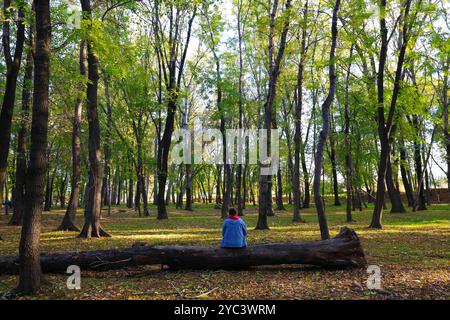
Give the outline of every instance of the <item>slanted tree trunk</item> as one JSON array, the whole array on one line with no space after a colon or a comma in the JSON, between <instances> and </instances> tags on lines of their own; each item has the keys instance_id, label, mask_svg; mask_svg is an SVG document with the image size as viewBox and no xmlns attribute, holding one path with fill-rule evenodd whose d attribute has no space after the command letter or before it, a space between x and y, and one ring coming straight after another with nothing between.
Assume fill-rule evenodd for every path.
<instances>
[{"instance_id":1,"label":"slanted tree trunk","mask_svg":"<svg viewBox=\"0 0 450 320\"><path fill-rule=\"evenodd\" d=\"M6 80L0 116L0 204L3 204L3 190L6 179L9 149L10 145L11 128L16 94L17 80L20 69L24 44L25 38L25 32L24 15L26 2L19 2L17 13L17 26L16 30L14 55L11 54L10 41L10 23L14 18L11 14L13 11L11 5L11 0L3 0L2 35L3 52L6 66Z\"/></svg>"},{"instance_id":2,"label":"slanted tree trunk","mask_svg":"<svg viewBox=\"0 0 450 320\"><path fill-rule=\"evenodd\" d=\"M320 190L321 175L323 164L324 148L330 125L329 113L330 107L334 99L336 88L335 60L335 51L336 49L338 32L337 27L338 13L340 6L340 0L336 0L333 11L331 30L332 37L329 61L329 89L327 97L322 105L322 129L320 133L315 156L314 185L314 198L317 211L322 240L329 239L329 232L325 212L325 205Z\"/></svg>"},{"instance_id":3,"label":"slanted tree trunk","mask_svg":"<svg viewBox=\"0 0 450 320\"><path fill-rule=\"evenodd\" d=\"M81 231L75 224L75 218L79 203L80 188L81 168L81 119L83 100L81 93L85 86L84 81L86 77L86 45L85 41L81 41L80 45L79 60L80 75L83 77L83 83L79 84L80 92L75 104L72 122L72 164L71 187L71 192L68 205L63 219L57 230L64 231Z\"/></svg>"},{"instance_id":4,"label":"slanted tree trunk","mask_svg":"<svg viewBox=\"0 0 450 320\"><path fill-rule=\"evenodd\" d=\"M23 212L25 207L25 191L27 162L27 138L29 129L30 117L30 109L33 69L33 48L34 44L33 33L34 28L30 26L29 45L26 61L25 70L23 79L22 98L22 105L20 127L17 142L16 162L15 179L14 205L13 214L9 222L9 225L21 225L22 223Z\"/></svg>"},{"instance_id":5,"label":"slanted tree trunk","mask_svg":"<svg viewBox=\"0 0 450 320\"><path fill-rule=\"evenodd\" d=\"M40 226L43 200L44 196L45 173L47 169L47 146L49 87L49 69L51 46L51 34L50 5L49 0L35 1L36 43L34 61L34 85L31 129L30 160L27 172L26 198L19 248L19 283L17 289L19 293L26 295L35 293L41 287L40 242Z\"/></svg>"},{"instance_id":6,"label":"slanted tree trunk","mask_svg":"<svg viewBox=\"0 0 450 320\"><path fill-rule=\"evenodd\" d=\"M356 233L351 229L344 227L336 237L328 240L299 243L272 243L255 245L237 250L233 250L216 247L181 246L177 245L167 246L156 246L138 245L124 249L102 250L54 253L41 255L42 270L47 273L66 272L68 265L77 265L83 270L91 270L102 271L142 265L166 265L175 270L185 269L204 270L231 269L240 269L263 265L298 264L316 265L320 267L340 269L347 268L363 268L366 264L364 253ZM0 274L12 274L17 273L17 257L0 257Z\"/></svg>"},{"instance_id":7,"label":"slanted tree trunk","mask_svg":"<svg viewBox=\"0 0 450 320\"><path fill-rule=\"evenodd\" d=\"M110 235L102 228L100 223L101 207L102 173L102 168L100 138L100 130L97 107L98 101L98 92L99 66L98 57L93 46L92 39L89 39L92 26L88 26L87 54L88 70L88 77L89 81L87 85L87 111L89 127L89 141L88 145L89 163L89 170L88 195L84 214L85 220L84 225L78 237L86 238L95 237L109 237ZM92 12L90 0L81 0L82 11L85 19L92 20Z\"/></svg>"}]
</instances>

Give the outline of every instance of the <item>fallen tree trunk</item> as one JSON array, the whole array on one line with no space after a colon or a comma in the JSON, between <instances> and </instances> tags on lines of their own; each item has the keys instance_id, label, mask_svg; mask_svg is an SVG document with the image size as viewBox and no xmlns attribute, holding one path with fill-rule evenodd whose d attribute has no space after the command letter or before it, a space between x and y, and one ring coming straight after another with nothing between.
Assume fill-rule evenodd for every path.
<instances>
[{"instance_id":1,"label":"fallen tree trunk","mask_svg":"<svg viewBox=\"0 0 450 320\"><path fill-rule=\"evenodd\" d=\"M217 247L175 246L155 246L137 245L121 250L100 250L73 252L58 252L40 255L42 271L48 273L66 272L67 266L76 265L82 270L95 270L102 271L142 265L165 265L173 269L238 269L261 265L300 264L304 264L335 268L358 267L363 267L366 263L363 251L356 233L345 226L335 238L326 240L302 243L273 243L256 245L241 249L225 249ZM0 274L16 274L19 268L17 257L0 257Z\"/></svg>"}]
</instances>

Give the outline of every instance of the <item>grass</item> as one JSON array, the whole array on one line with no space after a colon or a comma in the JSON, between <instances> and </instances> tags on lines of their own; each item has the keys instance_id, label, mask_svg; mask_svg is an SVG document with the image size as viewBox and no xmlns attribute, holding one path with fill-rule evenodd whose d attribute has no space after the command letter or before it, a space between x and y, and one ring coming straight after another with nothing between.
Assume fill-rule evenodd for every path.
<instances>
[{"instance_id":1,"label":"grass","mask_svg":"<svg viewBox=\"0 0 450 320\"><path fill-rule=\"evenodd\" d=\"M242 271L183 271L177 272L163 271L153 266L106 272L82 272L82 290L70 290L66 288L67 275L46 275L47 283L35 298L40 299L176 299L193 297L215 299L431 299L449 299L449 281L450 205L436 205L423 212L399 214L384 213L382 230L368 229L372 208L352 213L356 221L350 224L360 237L369 264L375 264L381 267L383 290L375 291L366 289L367 274L365 269L333 271L301 266L260 267ZM221 225L220 212L209 205L195 204L193 213L169 208L169 220L155 220L155 208L151 208L151 217L138 217L135 213L124 208L114 208L110 217L105 212L102 223L106 230L112 234L113 238L83 240L76 238L77 233L54 231L65 212L58 210L44 213L41 243L41 252L56 251L122 248L130 246L137 241L153 244L187 244L205 246L218 244L221 237ZM291 223L292 208L287 205L287 211L277 212L275 217L269 217L270 232L253 230L256 224L257 208L249 207L244 218L249 228L248 244L273 242L312 241L321 238L314 208L303 210L301 214L307 223ZM0 220L0 255L17 255L21 228L7 226L8 216L1 215ZM331 236L336 235L340 227L345 225L345 206L338 207L328 206L327 212ZM17 276L0 276L0 292L7 292L17 284ZM81 210L77 223L82 224ZM214 289L210 294L201 294Z\"/></svg>"}]
</instances>

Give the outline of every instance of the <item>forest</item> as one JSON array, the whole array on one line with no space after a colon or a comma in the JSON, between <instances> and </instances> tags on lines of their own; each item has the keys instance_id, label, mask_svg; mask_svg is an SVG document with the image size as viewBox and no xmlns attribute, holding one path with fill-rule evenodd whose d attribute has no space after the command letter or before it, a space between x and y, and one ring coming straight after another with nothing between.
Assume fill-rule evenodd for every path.
<instances>
[{"instance_id":1,"label":"forest","mask_svg":"<svg viewBox=\"0 0 450 320\"><path fill-rule=\"evenodd\" d=\"M0 92L2 101L0 123L0 298L86 299L449 299L448 272L450 229L450 136L449 128L450 4L444 0L1 0ZM245 224L249 246L240 251L220 248L222 224L232 218L231 207ZM65 269L73 265L81 267L81 290L70 290ZM367 278L374 266L382 271L381 286L370 287Z\"/></svg>"}]
</instances>

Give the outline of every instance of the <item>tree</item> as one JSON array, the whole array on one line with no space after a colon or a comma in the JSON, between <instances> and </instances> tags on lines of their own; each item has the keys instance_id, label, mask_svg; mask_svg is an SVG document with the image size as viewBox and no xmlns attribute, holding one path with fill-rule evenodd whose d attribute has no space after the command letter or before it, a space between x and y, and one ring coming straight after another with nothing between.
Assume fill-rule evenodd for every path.
<instances>
[{"instance_id":1,"label":"tree","mask_svg":"<svg viewBox=\"0 0 450 320\"><path fill-rule=\"evenodd\" d=\"M306 1L304 6L303 13L300 52L300 58L297 77L296 97L297 101L295 111L294 121L295 125L294 142L294 163L292 183L293 195L293 221L303 221L300 215L300 208L302 207L300 189L300 165L302 132L301 122L303 102L303 84L305 57L306 53L307 29L308 1Z\"/></svg>"},{"instance_id":2,"label":"tree","mask_svg":"<svg viewBox=\"0 0 450 320\"><path fill-rule=\"evenodd\" d=\"M196 15L197 9L197 4L188 2L182 1L178 3L169 2L166 9L162 3L155 2L153 9L152 21L155 38L155 46L158 62L162 67L167 96L166 119L163 134L158 142L157 167L158 176L157 219L168 219L165 197L166 185L168 170L168 160L174 126L178 100L180 91L180 87L188 48L191 37L192 25ZM165 30L161 26L161 12L167 12L167 21L170 26L169 35L165 34ZM182 40L182 31L186 21L187 18L186 35L184 44Z\"/></svg>"},{"instance_id":3,"label":"tree","mask_svg":"<svg viewBox=\"0 0 450 320\"><path fill-rule=\"evenodd\" d=\"M71 192L68 206L63 219L58 229L62 231L80 231L78 227L75 224L75 218L79 202L80 186L81 164L81 139L80 135L81 125L81 117L83 102L83 97L80 92L75 104L72 122L72 165L71 188ZM79 52L79 66L81 78L81 82L79 86L80 91L85 88L86 74L86 42L81 40Z\"/></svg>"},{"instance_id":4,"label":"tree","mask_svg":"<svg viewBox=\"0 0 450 320\"><path fill-rule=\"evenodd\" d=\"M88 73L88 82L86 91L87 105L87 112L89 127L89 140L88 144L89 156L89 175L88 190L84 216L85 218L84 225L78 237L86 238L95 237L107 237L111 236L100 226L101 204L102 176L103 175L100 145L100 130L97 106L98 102L99 63L97 54L94 47L95 45L91 34L93 27L92 10L90 0L81 0L83 16L83 21L86 25L87 35L87 51Z\"/></svg>"},{"instance_id":5,"label":"tree","mask_svg":"<svg viewBox=\"0 0 450 320\"><path fill-rule=\"evenodd\" d=\"M9 225L21 225L23 215L25 200L26 171L27 169L27 140L30 122L29 115L32 90L33 65L34 27L29 27L29 37L25 69L23 80L22 97L21 119L19 133L17 139L17 149L15 174L14 211L9 222Z\"/></svg>"},{"instance_id":6,"label":"tree","mask_svg":"<svg viewBox=\"0 0 450 320\"><path fill-rule=\"evenodd\" d=\"M42 280L39 253L40 255L40 227L44 187L46 169L47 165L46 161L49 106L49 70L51 43L51 31L50 8L49 0L41 0L34 3L36 15L35 21L36 25L36 43L34 61L34 79L33 104L31 126L30 161L27 170L27 181L25 197L26 200L19 249L20 272L19 283L17 289L19 293L27 295L35 293L39 289Z\"/></svg>"},{"instance_id":7,"label":"tree","mask_svg":"<svg viewBox=\"0 0 450 320\"><path fill-rule=\"evenodd\" d=\"M3 33L2 38L3 52L6 65L6 81L1 110L0 115L0 141L0 204L3 204L3 190L6 180L7 163L10 144L11 127L16 94L17 80L20 69L25 38L25 26L24 22L25 16L25 2L21 1L17 1L18 6L16 23L17 27L14 54L11 53L10 40L10 21L14 19L12 12L14 12L11 0L3 0L3 24L2 29Z\"/></svg>"},{"instance_id":8,"label":"tree","mask_svg":"<svg viewBox=\"0 0 450 320\"><path fill-rule=\"evenodd\" d=\"M344 114L344 137L345 159L345 170L346 192L346 222L353 222L352 213L352 195L353 187L352 183L353 177L353 163L351 151L350 132L350 121L349 98L349 94L350 78L354 46L352 43L350 50L349 59L349 63L347 69L345 84L345 91Z\"/></svg>"},{"instance_id":9,"label":"tree","mask_svg":"<svg viewBox=\"0 0 450 320\"><path fill-rule=\"evenodd\" d=\"M377 176L377 190L375 204L370 228L383 228L381 224L385 193L385 181L391 149L391 137L393 129L393 123L400 87L400 82L402 75L407 45L408 45L410 22L408 17L412 0L406 0L404 5L402 39L401 47L400 48L394 82L394 86L393 90L387 119L385 118L384 95L384 74L387 56L388 44L388 33L386 25L386 0L381 0L380 5L380 16L381 46L379 56L379 63L377 79L377 98L378 102L377 111L378 131L381 147Z\"/></svg>"},{"instance_id":10,"label":"tree","mask_svg":"<svg viewBox=\"0 0 450 320\"><path fill-rule=\"evenodd\" d=\"M269 61L269 81L267 97L264 106L264 129L266 130L267 144L267 153L271 155L271 131L273 123L273 109L275 102L277 81L280 73L280 69L286 44L290 20L289 19L289 14L291 6L291 0L286 1L284 13L284 23L279 42L279 46L277 52L276 51L274 40L275 24L275 20L278 9L278 0L274 0L270 14L270 28L268 41ZM269 229L267 222L267 216L272 213L272 179L270 174L266 175L260 174L259 178L258 219L256 229ZM268 164L261 164L261 169ZM274 162L272 158L272 166Z\"/></svg>"},{"instance_id":11,"label":"tree","mask_svg":"<svg viewBox=\"0 0 450 320\"><path fill-rule=\"evenodd\" d=\"M325 100L322 105L322 129L320 132L317 148L314 161L315 165L314 176L314 198L318 216L322 240L329 239L329 232L325 212L325 204L322 198L320 188L321 174L323 165L324 147L329 131L330 124L329 113L330 107L333 102L335 94L337 77L335 71L335 54L337 43L338 30L337 27L338 14L340 6L340 0L336 0L333 10L331 29L331 46L329 60L329 86L327 98Z\"/></svg>"}]
</instances>

